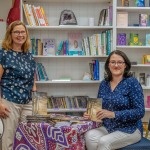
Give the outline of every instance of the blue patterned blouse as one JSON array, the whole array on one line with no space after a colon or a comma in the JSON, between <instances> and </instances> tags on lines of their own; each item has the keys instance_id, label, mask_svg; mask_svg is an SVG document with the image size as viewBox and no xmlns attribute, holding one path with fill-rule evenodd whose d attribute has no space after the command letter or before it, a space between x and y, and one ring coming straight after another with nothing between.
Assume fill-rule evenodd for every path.
<instances>
[{"instance_id":1,"label":"blue patterned blouse","mask_svg":"<svg viewBox=\"0 0 150 150\"><path fill-rule=\"evenodd\" d=\"M116 88L112 91L110 86L110 82L105 80L102 81L99 88L98 97L103 99L102 106L103 109L106 109L114 112L115 113L115 117L116 118L112 119L107 118L103 119L103 126L107 129L109 133L112 132L116 131L120 131L128 133L132 133L137 129L139 129L142 135L143 131L141 119L144 115L145 111L144 104L144 100L143 91L141 86L137 80L137 79L133 77L128 77L130 78L125 78L118 84Z\"/></svg>"},{"instance_id":2,"label":"blue patterned blouse","mask_svg":"<svg viewBox=\"0 0 150 150\"><path fill-rule=\"evenodd\" d=\"M34 81L35 63L31 53L26 53L18 52L11 50L7 51L3 49L1 50L0 51L0 63L2 66L4 70L4 72L1 80L2 96L3 98L8 100L9 101L19 104L27 104L31 99L31 92L33 85Z\"/></svg>"}]
</instances>

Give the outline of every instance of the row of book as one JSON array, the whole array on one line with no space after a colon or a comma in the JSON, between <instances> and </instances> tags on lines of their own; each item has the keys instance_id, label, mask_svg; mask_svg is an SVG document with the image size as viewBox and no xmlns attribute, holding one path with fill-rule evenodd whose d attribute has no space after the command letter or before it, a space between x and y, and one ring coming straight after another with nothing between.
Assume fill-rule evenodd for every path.
<instances>
[{"instance_id":1,"label":"row of book","mask_svg":"<svg viewBox=\"0 0 150 150\"><path fill-rule=\"evenodd\" d=\"M49 25L48 22L45 12L42 6L36 6L25 3L23 3L23 6L24 12L28 25L33 26L47 26Z\"/></svg>"},{"instance_id":2,"label":"row of book","mask_svg":"<svg viewBox=\"0 0 150 150\"><path fill-rule=\"evenodd\" d=\"M117 45L126 45L135 46L139 46L144 45L142 46L146 45L144 46L150 46L150 33L147 33L145 37L145 43L142 43L139 39L139 35L136 33L130 33L129 38L129 42L127 42L127 38L128 40L126 33L118 33L117 36Z\"/></svg>"},{"instance_id":3,"label":"row of book","mask_svg":"<svg viewBox=\"0 0 150 150\"><path fill-rule=\"evenodd\" d=\"M88 96L54 96L56 97L52 96L48 98L48 100L47 107L51 109L63 109L67 108L66 109L76 108L80 109L78 108L87 108L87 104Z\"/></svg>"},{"instance_id":4,"label":"row of book","mask_svg":"<svg viewBox=\"0 0 150 150\"><path fill-rule=\"evenodd\" d=\"M42 63L36 63L36 80L39 81L45 81L49 80L48 76L46 72L45 68Z\"/></svg>"},{"instance_id":5,"label":"row of book","mask_svg":"<svg viewBox=\"0 0 150 150\"><path fill-rule=\"evenodd\" d=\"M112 26L113 15L112 8L113 10L112 6L109 6L109 8L103 9L101 10L98 23L98 26Z\"/></svg>"},{"instance_id":6,"label":"row of book","mask_svg":"<svg viewBox=\"0 0 150 150\"><path fill-rule=\"evenodd\" d=\"M112 30L107 30L105 31L101 32L103 33L94 34L91 36L83 38L82 42L82 46L84 53L84 55L88 55L87 56L91 55L95 56L96 55L109 55L111 53L112 49Z\"/></svg>"},{"instance_id":7,"label":"row of book","mask_svg":"<svg viewBox=\"0 0 150 150\"><path fill-rule=\"evenodd\" d=\"M98 80L102 81L104 78L104 71L105 69L104 68L105 62L100 62L100 61L96 59L97 60L91 60L93 61L89 63L91 78L91 80Z\"/></svg>"},{"instance_id":8,"label":"row of book","mask_svg":"<svg viewBox=\"0 0 150 150\"><path fill-rule=\"evenodd\" d=\"M69 39L60 41L60 42L57 49L56 47L56 43L55 39L40 39L32 38L31 41L31 48L30 50L33 55L83 55L90 56L90 55L94 56L99 55L99 56L104 55L109 55L112 50L112 30L107 30L105 31L101 32L103 33L94 34L91 36L90 36L83 38L81 33L68 33L68 38Z\"/></svg>"}]
</instances>

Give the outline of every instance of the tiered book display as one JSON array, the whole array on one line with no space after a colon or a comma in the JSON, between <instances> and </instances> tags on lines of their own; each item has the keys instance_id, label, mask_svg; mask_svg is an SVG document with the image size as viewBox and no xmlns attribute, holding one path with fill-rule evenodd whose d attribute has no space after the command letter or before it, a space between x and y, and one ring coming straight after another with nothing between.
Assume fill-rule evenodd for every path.
<instances>
[{"instance_id":1,"label":"tiered book display","mask_svg":"<svg viewBox=\"0 0 150 150\"><path fill-rule=\"evenodd\" d=\"M142 59L143 55L150 54L148 43L149 39L145 39L149 36L150 25L149 27L149 18L146 22L146 26L142 23L144 18L142 18L143 14L147 14L149 16L150 7L149 6L148 0L145 0L145 7L139 7L139 4L133 0L129 1L129 6L126 4L122 6L122 0L60 0L21 0L21 18L23 22L25 22L30 33L30 36L33 41L31 51L35 58L36 62L41 63L44 67L48 77L48 80L42 80L36 81L37 85L38 91L45 92L50 96L80 96L97 97L98 87L103 75L99 69L99 77L94 80L88 80L92 77L87 75L92 69L88 65L97 60L100 62L99 67L101 69L107 57L112 50L119 49L125 52L133 63L132 70L135 75L139 80L139 73L145 73L146 78L149 72L150 64L142 64ZM39 6L43 8L48 23L44 26L35 24L33 25L29 24L25 15L23 5L26 4L39 8ZM76 17L77 25L60 25L61 12L64 10L71 10ZM43 43L43 39L49 39L49 41L53 41L51 49L54 52L47 55L43 54L43 50L44 48L41 43ZM70 51L69 44L69 34L76 36L77 35L82 35L81 41L77 40L80 39L75 36L73 44L75 51ZM145 84L143 87L145 99L145 105L146 105L149 94L150 87ZM118 22L117 17L120 12L122 17L123 15L126 26L117 26ZM79 109L67 109L68 112L85 111L85 109ZM48 112L56 112L61 110L52 109L48 109ZM94 20L94 25L89 24L90 19ZM148 114L149 112L150 108L146 108ZM66 111L65 109L61 109L62 113ZM83 78L86 73L87 78ZM79 45L80 50L76 47ZM74 16L71 13L70 16ZM47 43L43 44L47 46Z\"/></svg>"}]
</instances>

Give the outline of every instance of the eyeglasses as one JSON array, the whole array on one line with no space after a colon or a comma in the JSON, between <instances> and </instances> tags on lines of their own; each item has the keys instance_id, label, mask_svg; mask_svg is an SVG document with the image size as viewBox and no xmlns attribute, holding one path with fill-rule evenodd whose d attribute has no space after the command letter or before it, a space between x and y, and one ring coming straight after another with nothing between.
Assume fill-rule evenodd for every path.
<instances>
[{"instance_id":1,"label":"eyeglasses","mask_svg":"<svg viewBox=\"0 0 150 150\"><path fill-rule=\"evenodd\" d=\"M12 33L14 33L16 35L21 35L19 34L23 35L26 35L26 31L21 31L15 30L17 31L12 31Z\"/></svg>"},{"instance_id":2,"label":"eyeglasses","mask_svg":"<svg viewBox=\"0 0 150 150\"><path fill-rule=\"evenodd\" d=\"M110 61L109 63L113 66L115 66L117 63L118 66L122 66L125 62L121 61L115 62L117 61Z\"/></svg>"}]
</instances>

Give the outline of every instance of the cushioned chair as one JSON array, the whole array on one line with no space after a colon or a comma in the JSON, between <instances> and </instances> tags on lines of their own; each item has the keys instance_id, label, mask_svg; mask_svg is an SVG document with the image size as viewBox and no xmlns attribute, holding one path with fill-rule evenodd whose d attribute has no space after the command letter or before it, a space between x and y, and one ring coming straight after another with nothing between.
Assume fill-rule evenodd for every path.
<instances>
[{"instance_id":1,"label":"cushioned chair","mask_svg":"<svg viewBox=\"0 0 150 150\"><path fill-rule=\"evenodd\" d=\"M148 130L146 132L146 136L141 139L141 141L139 141L139 142L125 147L118 150L150 150L150 140L147 139L150 129L150 121L149 119Z\"/></svg>"}]
</instances>

